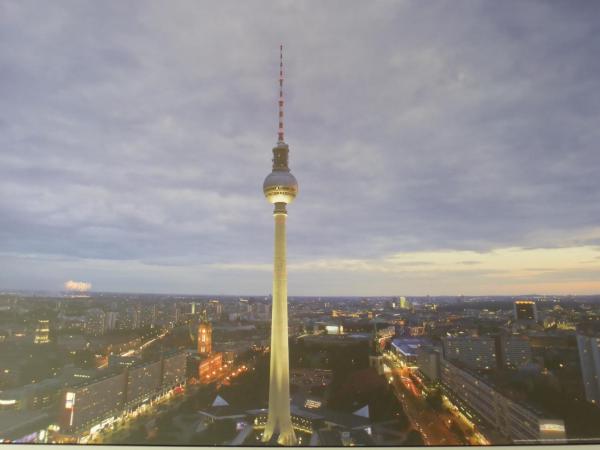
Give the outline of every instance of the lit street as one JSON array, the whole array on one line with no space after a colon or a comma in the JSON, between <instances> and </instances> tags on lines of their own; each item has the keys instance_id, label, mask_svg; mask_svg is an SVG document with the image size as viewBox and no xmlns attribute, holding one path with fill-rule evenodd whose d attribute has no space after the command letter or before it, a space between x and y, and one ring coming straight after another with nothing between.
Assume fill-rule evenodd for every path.
<instances>
[{"instance_id":1,"label":"lit street","mask_svg":"<svg viewBox=\"0 0 600 450\"><path fill-rule=\"evenodd\" d=\"M386 363L393 366L392 372L388 379L390 380L396 396L403 406L406 413L414 428L421 432L424 440L427 445L464 445L464 441L460 439L457 435L450 430L450 423L447 422L448 413L439 413L432 410L422 397L419 390L408 376L410 370L406 368L401 368L399 364L391 361L390 358L386 358Z\"/></svg>"}]
</instances>

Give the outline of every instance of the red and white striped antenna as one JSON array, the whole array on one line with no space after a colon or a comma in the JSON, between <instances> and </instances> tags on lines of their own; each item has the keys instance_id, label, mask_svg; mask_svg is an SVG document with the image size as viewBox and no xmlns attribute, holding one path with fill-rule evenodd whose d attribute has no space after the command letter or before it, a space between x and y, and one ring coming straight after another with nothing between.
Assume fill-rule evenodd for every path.
<instances>
[{"instance_id":1,"label":"red and white striped antenna","mask_svg":"<svg viewBox=\"0 0 600 450\"><path fill-rule=\"evenodd\" d=\"M284 108L283 85L284 78L283 67L283 46L281 43L280 48L280 65L279 86L280 90L279 91L279 118L278 139L278 143L284 143Z\"/></svg>"}]
</instances>

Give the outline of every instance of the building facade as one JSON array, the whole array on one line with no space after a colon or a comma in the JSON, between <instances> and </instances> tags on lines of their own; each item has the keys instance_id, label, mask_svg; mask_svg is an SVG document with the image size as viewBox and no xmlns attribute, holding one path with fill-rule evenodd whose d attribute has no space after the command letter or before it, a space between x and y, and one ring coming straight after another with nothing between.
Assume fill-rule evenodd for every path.
<instances>
[{"instance_id":1,"label":"building facade","mask_svg":"<svg viewBox=\"0 0 600 450\"><path fill-rule=\"evenodd\" d=\"M38 322L35 331L34 340L34 344L46 344L50 342L50 320L38 320Z\"/></svg>"},{"instance_id":2,"label":"building facade","mask_svg":"<svg viewBox=\"0 0 600 450\"><path fill-rule=\"evenodd\" d=\"M600 335L596 334L578 333L576 337L579 355L582 378L586 400L600 407Z\"/></svg>"},{"instance_id":3,"label":"building facade","mask_svg":"<svg viewBox=\"0 0 600 450\"><path fill-rule=\"evenodd\" d=\"M473 369L486 370L492 369L497 366L496 345L496 340L491 337L481 336L483 337L473 336L446 336L442 338L444 358L458 361Z\"/></svg>"},{"instance_id":4,"label":"building facade","mask_svg":"<svg viewBox=\"0 0 600 450\"><path fill-rule=\"evenodd\" d=\"M485 380L466 368L458 366L442 358L441 363L441 379L446 395L450 396L454 404L458 404L462 413L470 417L485 436L487 428L499 433L507 439L516 444L551 443L566 443L566 433L563 421L546 417L543 413L527 405L514 401L496 389L493 384Z\"/></svg>"},{"instance_id":5,"label":"building facade","mask_svg":"<svg viewBox=\"0 0 600 450\"><path fill-rule=\"evenodd\" d=\"M536 302L529 300L519 300L514 302L513 306L514 314L514 319L518 322L527 322L536 323L538 320L538 315Z\"/></svg>"},{"instance_id":6,"label":"building facade","mask_svg":"<svg viewBox=\"0 0 600 450\"><path fill-rule=\"evenodd\" d=\"M528 337L520 335L499 336L500 348L500 362L503 367L510 368L519 368L531 362L532 358L532 349Z\"/></svg>"},{"instance_id":7,"label":"building facade","mask_svg":"<svg viewBox=\"0 0 600 450\"><path fill-rule=\"evenodd\" d=\"M212 353L212 327L210 322L203 320L198 326L197 349L198 353L204 355Z\"/></svg>"}]
</instances>

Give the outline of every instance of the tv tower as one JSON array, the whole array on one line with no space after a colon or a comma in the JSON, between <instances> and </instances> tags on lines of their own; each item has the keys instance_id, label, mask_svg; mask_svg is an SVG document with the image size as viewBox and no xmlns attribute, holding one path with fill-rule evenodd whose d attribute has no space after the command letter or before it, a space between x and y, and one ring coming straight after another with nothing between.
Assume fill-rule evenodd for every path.
<instances>
[{"instance_id":1,"label":"tv tower","mask_svg":"<svg viewBox=\"0 0 600 450\"><path fill-rule=\"evenodd\" d=\"M289 148L284 139L283 58L283 45L280 49L279 103L279 123L277 144L273 149L272 171L266 178L263 184L263 192L268 201L274 205L274 220L275 224L273 292L270 368L270 380L268 418L262 439L264 443L270 441L273 435L278 433L277 442L281 445L293 446L297 443L291 420L290 407L289 376L288 325L287 290L286 243L286 222L287 214L286 205L294 200L298 191L298 184L296 179L290 172L288 165L288 158Z\"/></svg>"}]
</instances>

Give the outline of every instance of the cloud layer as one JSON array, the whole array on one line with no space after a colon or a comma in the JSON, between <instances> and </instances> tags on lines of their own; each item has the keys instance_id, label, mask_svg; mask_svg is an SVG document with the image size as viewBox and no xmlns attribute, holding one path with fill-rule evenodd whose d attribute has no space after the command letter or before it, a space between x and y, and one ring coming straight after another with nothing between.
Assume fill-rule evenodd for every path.
<instances>
[{"instance_id":1,"label":"cloud layer","mask_svg":"<svg viewBox=\"0 0 600 450\"><path fill-rule=\"evenodd\" d=\"M79 281L70 280L64 283L64 287L66 291L85 292L90 291L92 286L91 287L91 283L87 282L83 282Z\"/></svg>"},{"instance_id":2,"label":"cloud layer","mask_svg":"<svg viewBox=\"0 0 600 450\"><path fill-rule=\"evenodd\" d=\"M462 264L460 276L429 264L430 284L391 272L364 270L351 290L336 280L339 267L349 268L356 260L377 268L399 254L422 255L413 260L435 263L431 255L455 251L494 255L512 248L541 249L581 248L591 252L600 244L599 120L600 106L600 7L592 2L439 2L427 5L410 1L338 2L202 2L64 1L47 4L4 1L0 5L0 217L1 286L15 288L59 288L63 280L74 276L92 281L97 290L266 293L271 289L268 270L251 271L234 267L269 267L272 250L272 217L261 192L262 181L270 169L271 147L275 144L278 44L284 42L286 62L286 137L291 148L291 167L300 184L300 197L289 209L289 259L297 267L313 267L289 278L295 294L464 293L477 283L477 293L508 291L500 285L479 280L476 264ZM539 292L588 292L596 274L566 272L528 281ZM338 269L320 265L318 261L336 261Z\"/></svg>"}]
</instances>

